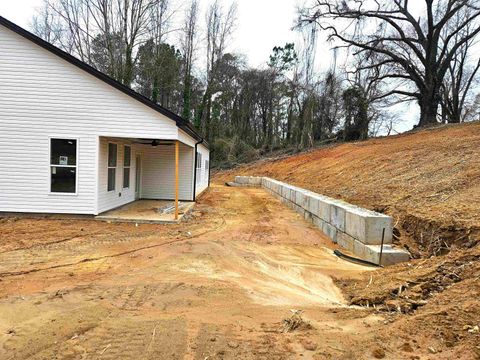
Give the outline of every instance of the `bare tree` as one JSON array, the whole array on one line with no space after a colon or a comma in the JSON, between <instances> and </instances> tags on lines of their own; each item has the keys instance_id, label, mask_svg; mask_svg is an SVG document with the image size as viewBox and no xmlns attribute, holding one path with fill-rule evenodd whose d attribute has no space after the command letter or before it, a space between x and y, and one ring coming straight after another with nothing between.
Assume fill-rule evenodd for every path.
<instances>
[{"instance_id":1,"label":"bare tree","mask_svg":"<svg viewBox=\"0 0 480 360\"><path fill-rule=\"evenodd\" d=\"M437 113L441 98L440 91L450 65L462 46L476 37L480 32L478 21L480 14L480 0L424 0L425 12L419 17L413 12L408 0L377 1L359 0L316 0L314 6L301 10L300 25L315 22L323 29L329 32L331 39L339 40L349 48L355 49L355 54L369 51L379 54L376 66L385 65L390 68L389 74L384 75L384 79L407 79L412 86L405 88L392 88L383 96L399 95L418 100L420 108L419 126L437 123ZM452 17L468 8L469 10L457 25L452 24ZM468 25L473 29L469 34L457 38ZM442 37L445 28L449 29L447 37Z\"/></svg>"},{"instance_id":2,"label":"bare tree","mask_svg":"<svg viewBox=\"0 0 480 360\"><path fill-rule=\"evenodd\" d=\"M480 68L480 57L476 51L476 40L473 38L462 44L449 65L445 79L441 89L441 96L442 118L443 122L458 123L464 121L466 113L468 101L473 101L473 97L471 93L472 86L475 84L476 76ZM453 42L457 43L463 38L468 36L475 28L470 24L461 31L456 33ZM465 8L462 12L457 14L453 19L452 23L457 27L470 12L474 11L470 8ZM443 37L445 38L449 36L449 28L446 28Z\"/></svg>"},{"instance_id":3,"label":"bare tree","mask_svg":"<svg viewBox=\"0 0 480 360\"><path fill-rule=\"evenodd\" d=\"M155 25L157 30L164 24L162 16L167 0L44 0L44 8L49 10L41 16L43 23L48 24L52 18L51 14L55 14L62 28L62 48L106 72L119 81L127 85L131 84L133 80L133 71L136 60L136 52L139 45L147 40L149 32ZM40 26L41 22L37 15L34 25L42 37L50 41L48 31L52 34L52 30L43 26L43 34Z\"/></svg>"},{"instance_id":4,"label":"bare tree","mask_svg":"<svg viewBox=\"0 0 480 360\"><path fill-rule=\"evenodd\" d=\"M184 80L183 99L183 109L182 114L185 119L190 120L191 116L191 103L192 81L192 69L195 58L197 30L198 10L198 0L192 0L186 12L181 38L181 45L184 61L184 71L183 76Z\"/></svg>"},{"instance_id":5,"label":"bare tree","mask_svg":"<svg viewBox=\"0 0 480 360\"><path fill-rule=\"evenodd\" d=\"M231 39L236 24L237 16L237 7L235 2L225 12L222 6L220 0L215 0L208 8L206 17L207 29L206 39L207 45L207 58L206 81L206 87L205 91L196 120L197 127L202 127L208 140L210 136L210 125L212 98L214 91L216 79L218 78L218 66L225 53L228 43Z\"/></svg>"},{"instance_id":6,"label":"bare tree","mask_svg":"<svg viewBox=\"0 0 480 360\"><path fill-rule=\"evenodd\" d=\"M41 7L33 17L32 19L31 26L33 33L40 37L48 42L58 46L62 45L63 22L60 17L54 10L50 8L48 2L44 2Z\"/></svg>"}]
</instances>

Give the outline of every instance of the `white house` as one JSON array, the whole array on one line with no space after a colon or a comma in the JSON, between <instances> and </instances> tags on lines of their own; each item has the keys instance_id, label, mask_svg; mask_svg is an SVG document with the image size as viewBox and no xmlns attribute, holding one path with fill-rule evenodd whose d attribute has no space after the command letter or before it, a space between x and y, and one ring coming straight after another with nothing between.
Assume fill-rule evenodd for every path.
<instances>
[{"instance_id":1,"label":"white house","mask_svg":"<svg viewBox=\"0 0 480 360\"><path fill-rule=\"evenodd\" d=\"M95 69L0 16L0 212L65 213L95 215L139 199L150 199L194 201L209 185L209 146L188 122Z\"/></svg>"}]
</instances>

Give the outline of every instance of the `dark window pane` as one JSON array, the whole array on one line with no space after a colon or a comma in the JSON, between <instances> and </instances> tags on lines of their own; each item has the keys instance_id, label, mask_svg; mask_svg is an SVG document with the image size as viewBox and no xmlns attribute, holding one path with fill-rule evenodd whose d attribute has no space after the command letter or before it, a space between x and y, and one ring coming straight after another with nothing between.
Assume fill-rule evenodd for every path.
<instances>
[{"instance_id":1,"label":"dark window pane","mask_svg":"<svg viewBox=\"0 0 480 360\"><path fill-rule=\"evenodd\" d=\"M117 165L117 145L115 144L109 143L108 146L108 166L111 167L116 167Z\"/></svg>"},{"instance_id":2,"label":"dark window pane","mask_svg":"<svg viewBox=\"0 0 480 360\"><path fill-rule=\"evenodd\" d=\"M130 168L124 168L123 179L123 188L129 188L130 186Z\"/></svg>"},{"instance_id":3,"label":"dark window pane","mask_svg":"<svg viewBox=\"0 0 480 360\"><path fill-rule=\"evenodd\" d=\"M51 139L51 165L76 165L77 162L76 157L76 149L77 141L72 139Z\"/></svg>"},{"instance_id":4,"label":"dark window pane","mask_svg":"<svg viewBox=\"0 0 480 360\"><path fill-rule=\"evenodd\" d=\"M202 164L202 154L198 152L197 153L197 168L200 169Z\"/></svg>"},{"instance_id":5,"label":"dark window pane","mask_svg":"<svg viewBox=\"0 0 480 360\"><path fill-rule=\"evenodd\" d=\"M124 146L124 166L126 167L130 167L131 161L131 150L130 146Z\"/></svg>"},{"instance_id":6,"label":"dark window pane","mask_svg":"<svg viewBox=\"0 0 480 360\"><path fill-rule=\"evenodd\" d=\"M76 168L61 167L51 166L51 192L58 193L76 193Z\"/></svg>"},{"instance_id":7,"label":"dark window pane","mask_svg":"<svg viewBox=\"0 0 480 360\"><path fill-rule=\"evenodd\" d=\"M114 191L115 189L116 168L109 168L108 171L108 181L107 190L110 191Z\"/></svg>"}]
</instances>

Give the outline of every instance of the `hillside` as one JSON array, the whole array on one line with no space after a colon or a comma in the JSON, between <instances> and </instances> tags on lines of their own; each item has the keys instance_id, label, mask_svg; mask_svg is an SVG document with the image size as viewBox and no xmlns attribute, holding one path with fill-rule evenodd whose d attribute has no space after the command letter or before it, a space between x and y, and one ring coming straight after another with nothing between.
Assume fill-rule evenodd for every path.
<instances>
[{"instance_id":1,"label":"hillside","mask_svg":"<svg viewBox=\"0 0 480 360\"><path fill-rule=\"evenodd\" d=\"M446 252L453 247L472 247L480 241L480 122L416 131L401 135L374 139L364 142L335 145L280 159L266 159L215 174L215 182L231 181L235 175L259 175L272 177L310 190L394 216L397 242L409 249L415 257Z\"/></svg>"}]
</instances>

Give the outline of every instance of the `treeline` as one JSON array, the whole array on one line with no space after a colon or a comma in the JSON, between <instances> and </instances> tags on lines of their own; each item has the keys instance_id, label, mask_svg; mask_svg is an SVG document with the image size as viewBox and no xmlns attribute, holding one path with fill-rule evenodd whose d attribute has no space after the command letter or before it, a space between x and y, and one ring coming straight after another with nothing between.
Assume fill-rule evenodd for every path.
<instances>
[{"instance_id":1,"label":"treeline","mask_svg":"<svg viewBox=\"0 0 480 360\"><path fill-rule=\"evenodd\" d=\"M296 29L303 40L297 45L290 43L274 48L262 68L250 68L242 55L231 52L231 44L237 21L237 10L235 4L225 8L219 0L209 3L205 12L201 14L199 0L192 0L187 4L165 0L44 0L44 4L32 21L33 32L194 123L211 145L215 165L226 166L254 159L263 153L284 149L300 150L334 140L361 140L371 136L392 133L399 120L388 110L392 105L413 100L418 103L420 110L419 126L478 119L480 106L476 78L480 63L475 42L479 31L480 0L449 0L425 1L426 11L420 17L411 11L406 0L379 2L357 1L314 1L312 6L299 11ZM324 73L316 73L315 56L319 33L328 35L339 65Z\"/></svg>"}]
</instances>

